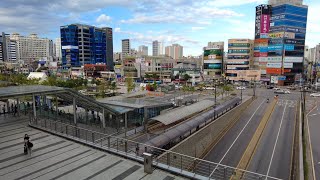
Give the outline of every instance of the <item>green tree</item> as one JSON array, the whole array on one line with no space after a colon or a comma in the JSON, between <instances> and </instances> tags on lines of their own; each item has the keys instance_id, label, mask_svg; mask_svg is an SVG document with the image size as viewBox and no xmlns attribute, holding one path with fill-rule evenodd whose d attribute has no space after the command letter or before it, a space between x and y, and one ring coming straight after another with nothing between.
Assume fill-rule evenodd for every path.
<instances>
[{"instance_id":1,"label":"green tree","mask_svg":"<svg viewBox=\"0 0 320 180\"><path fill-rule=\"evenodd\" d=\"M132 91L135 87L135 85L134 81L132 77L126 77L125 82L126 82L127 90L128 93Z\"/></svg>"},{"instance_id":2,"label":"green tree","mask_svg":"<svg viewBox=\"0 0 320 180\"><path fill-rule=\"evenodd\" d=\"M116 82L111 82L110 86L110 90L111 89L113 94L116 92L113 92L117 89L117 85Z\"/></svg>"},{"instance_id":3,"label":"green tree","mask_svg":"<svg viewBox=\"0 0 320 180\"><path fill-rule=\"evenodd\" d=\"M184 74L183 77L184 80L187 81L192 77L187 74Z\"/></svg>"}]
</instances>

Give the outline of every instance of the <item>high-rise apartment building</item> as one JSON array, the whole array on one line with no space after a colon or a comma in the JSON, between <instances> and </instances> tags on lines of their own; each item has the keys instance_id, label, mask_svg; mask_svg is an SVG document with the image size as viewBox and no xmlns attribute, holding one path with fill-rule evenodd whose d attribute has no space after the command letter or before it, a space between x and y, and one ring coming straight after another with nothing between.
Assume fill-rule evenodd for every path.
<instances>
[{"instance_id":1,"label":"high-rise apartment building","mask_svg":"<svg viewBox=\"0 0 320 180\"><path fill-rule=\"evenodd\" d=\"M56 38L55 41L54 45L55 43L55 50L54 48L55 52L55 56L60 59L61 57L62 59L61 45L61 38Z\"/></svg>"},{"instance_id":2,"label":"high-rise apartment building","mask_svg":"<svg viewBox=\"0 0 320 180\"><path fill-rule=\"evenodd\" d=\"M226 68L226 76L229 80L233 80L237 81L241 80L241 77L239 77L239 74L243 71L249 70L253 62L253 47L254 41L249 39L229 39L228 42L228 51L227 60L225 60Z\"/></svg>"},{"instance_id":3,"label":"high-rise apartment building","mask_svg":"<svg viewBox=\"0 0 320 180\"><path fill-rule=\"evenodd\" d=\"M170 57L174 59L179 59L183 57L183 46L182 46L178 44L172 44L172 46L167 46L165 49L165 55Z\"/></svg>"},{"instance_id":4,"label":"high-rise apartment building","mask_svg":"<svg viewBox=\"0 0 320 180\"><path fill-rule=\"evenodd\" d=\"M270 0L268 5L259 5L256 9L256 31L255 50L258 50L257 44L264 45L259 47L259 55L257 51L254 56L260 58L255 60L255 65L259 64L260 69L264 70L266 81L277 79L273 83L277 83L281 85L286 84L291 84L296 81L300 81L301 74L303 73L303 67L305 43L306 28L308 7L302 4L303 0ZM269 14L264 14L263 10L267 7L271 10ZM260 32L260 39L256 37ZM257 25L261 26L257 29Z\"/></svg>"},{"instance_id":5,"label":"high-rise apartment building","mask_svg":"<svg viewBox=\"0 0 320 180\"><path fill-rule=\"evenodd\" d=\"M148 46L142 45L140 47L139 45L138 51L140 55L147 56L148 54Z\"/></svg>"},{"instance_id":6,"label":"high-rise apartment building","mask_svg":"<svg viewBox=\"0 0 320 180\"><path fill-rule=\"evenodd\" d=\"M156 39L156 41L153 41L152 44L152 56L159 56L159 43Z\"/></svg>"},{"instance_id":7,"label":"high-rise apartment building","mask_svg":"<svg viewBox=\"0 0 320 180\"><path fill-rule=\"evenodd\" d=\"M0 61L5 62L17 62L17 45L16 41L10 38L10 35L3 32L4 33L0 34Z\"/></svg>"},{"instance_id":8,"label":"high-rise apartment building","mask_svg":"<svg viewBox=\"0 0 320 180\"><path fill-rule=\"evenodd\" d=\"M20 62L21 63L26 63L28 64L36 60L43 59L51 60L53 56L53 44L52 40L45 38L40 38L35 34L31 34L28 36L22 36L18 33L14 33L10 36L10 40L14 40L16 43L17 51L17 55L16 60ZM14 43L11 43L12 48L13 50Z\"/></svg>"},{"instance_id":9,"label":"high-rise apartment building","mask_svg":"<svg viewBox=\"0 0 320 180\"><path fill-rule=\"evenodd\" d=\"M204 47L203 50L204 50L203 55L203 72L204 76L208 77L208 79L217 78L221 77L223 69L223 65L224 47L224 42L209 42L208 45L208 47Z\"/></svg>"},{"instance_id":10,"label":"high-rise apartment building","mask_svg":"<svg viewBox=\"0 0 320 180\"><path fill-rule=\"evenodd\" d=\"M131 47L130 44L130 40L128 39L123 39L122 42L122 54L130 54Z\"/></svg>"},{"instance_id":11,"label":"high-rise apartment building","mask_svg":"<svg viewBox=\"0 0 320 180\"><path fill-rule=\"evenodd\" d=\"M61 26L60 28L61 40L62 58L62 62L63 66L67 67L71 67L73 66L77 67L82 66L86 64L90 64L105 63L108 69L112 71L113 63L113 51L111 47L107 48L108 44L113 44L112 39L112 35L109 34L111 28L99 28L92 26L80 24L69 24L71 25Z\"/></svg>"}]
</instances>

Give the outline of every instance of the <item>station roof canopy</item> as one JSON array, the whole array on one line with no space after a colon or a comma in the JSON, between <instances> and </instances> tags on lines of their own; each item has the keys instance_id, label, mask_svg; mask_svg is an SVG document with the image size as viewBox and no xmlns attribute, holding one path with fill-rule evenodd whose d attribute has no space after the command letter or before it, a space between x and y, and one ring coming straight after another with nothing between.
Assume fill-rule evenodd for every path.
<instances>
[{"instance_id":1,"label":"station roof canopy","mask_svg":"<svg viewBox=\"0 0 320 180\"><path fill-rule=\"evenodd\" d=\"M175 109L172 110L167 113L151 118L152 119L160 122L164 124L164 125L168 125L176 122L189 117L204 110L213 106L214 106L215 102L210 100L202 100L202 101L195 103L191 105Z\"/></svg>"},{"instance_id":2,"label":"station roof canopy","mask_svg":"<svg viewBox=\"0 0 320 180\"><path fill-rule=\"evenodd\" d=\"M12 97L29 95L43 93L55 93L64 91L64 88L52 86L35 85L32 85L28 86L12 86L4 87L0 88L0 98L8 98Z\"/></svg>"},{"instance_id":3,"label":"station roof canopy","mask_svg":"<svg viewBox=\"0 0 320 180\"><path fill-rule=\"evenodd\" d=\"M129 108L138 109L146 107L147 108L158 107L163 106L172 105L172 103L164 101L149 100L137 98L120 98L116 100L101 99L97 101L107 105L119 106Z\"/></svg>"}]
</instances>

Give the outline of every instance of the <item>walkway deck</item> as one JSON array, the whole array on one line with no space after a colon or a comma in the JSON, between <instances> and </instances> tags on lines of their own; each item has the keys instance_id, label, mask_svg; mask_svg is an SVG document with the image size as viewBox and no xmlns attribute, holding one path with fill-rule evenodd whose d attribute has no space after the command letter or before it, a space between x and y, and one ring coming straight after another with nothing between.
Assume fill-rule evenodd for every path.
<instances>
[{"instance_id":1,"label":"walkway deck","mask_svg":"<svg viewBox=\"0 0 320 180\"><path fill-rule=\"evenodd\" d=\"M113 179L117 180L124 179L164 179L168 180L175 179L184 179L157 169L151 174L144 174L143 165L136 162L124 159L120 157L97 150L38 130L31 128L27 126L27 118L21 117L16 117L0 115L0 179L4 179L8 180L15 179L66 179L70 180L89 179ZM25 133L29 134L30 138L34 145L33 152L30 157L23 154L23 137Z\"/></svg>"}]
</instances>

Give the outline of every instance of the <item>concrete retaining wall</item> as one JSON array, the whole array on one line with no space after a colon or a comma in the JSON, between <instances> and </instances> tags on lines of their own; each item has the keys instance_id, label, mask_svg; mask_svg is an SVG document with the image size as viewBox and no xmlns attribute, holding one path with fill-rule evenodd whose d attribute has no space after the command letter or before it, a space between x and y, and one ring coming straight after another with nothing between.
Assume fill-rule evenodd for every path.
<instances>
[{"instance_id":1,"label":"concrete retaining wall","mask_svg":"<svg viewBox=\"0 0 320 180\"><path fill-rule=\"evenodd\" d=\"M178 144L169 150L171 151L198 158L202 158L212 146L217 143L219 139L223 136L228 129L233 126L236 121L237 121L244 110L252 103L254 99L250 98L236 108L230 111L214 121L209 124L201 130L192 135Z\"/></svg>"}]
</instances>

